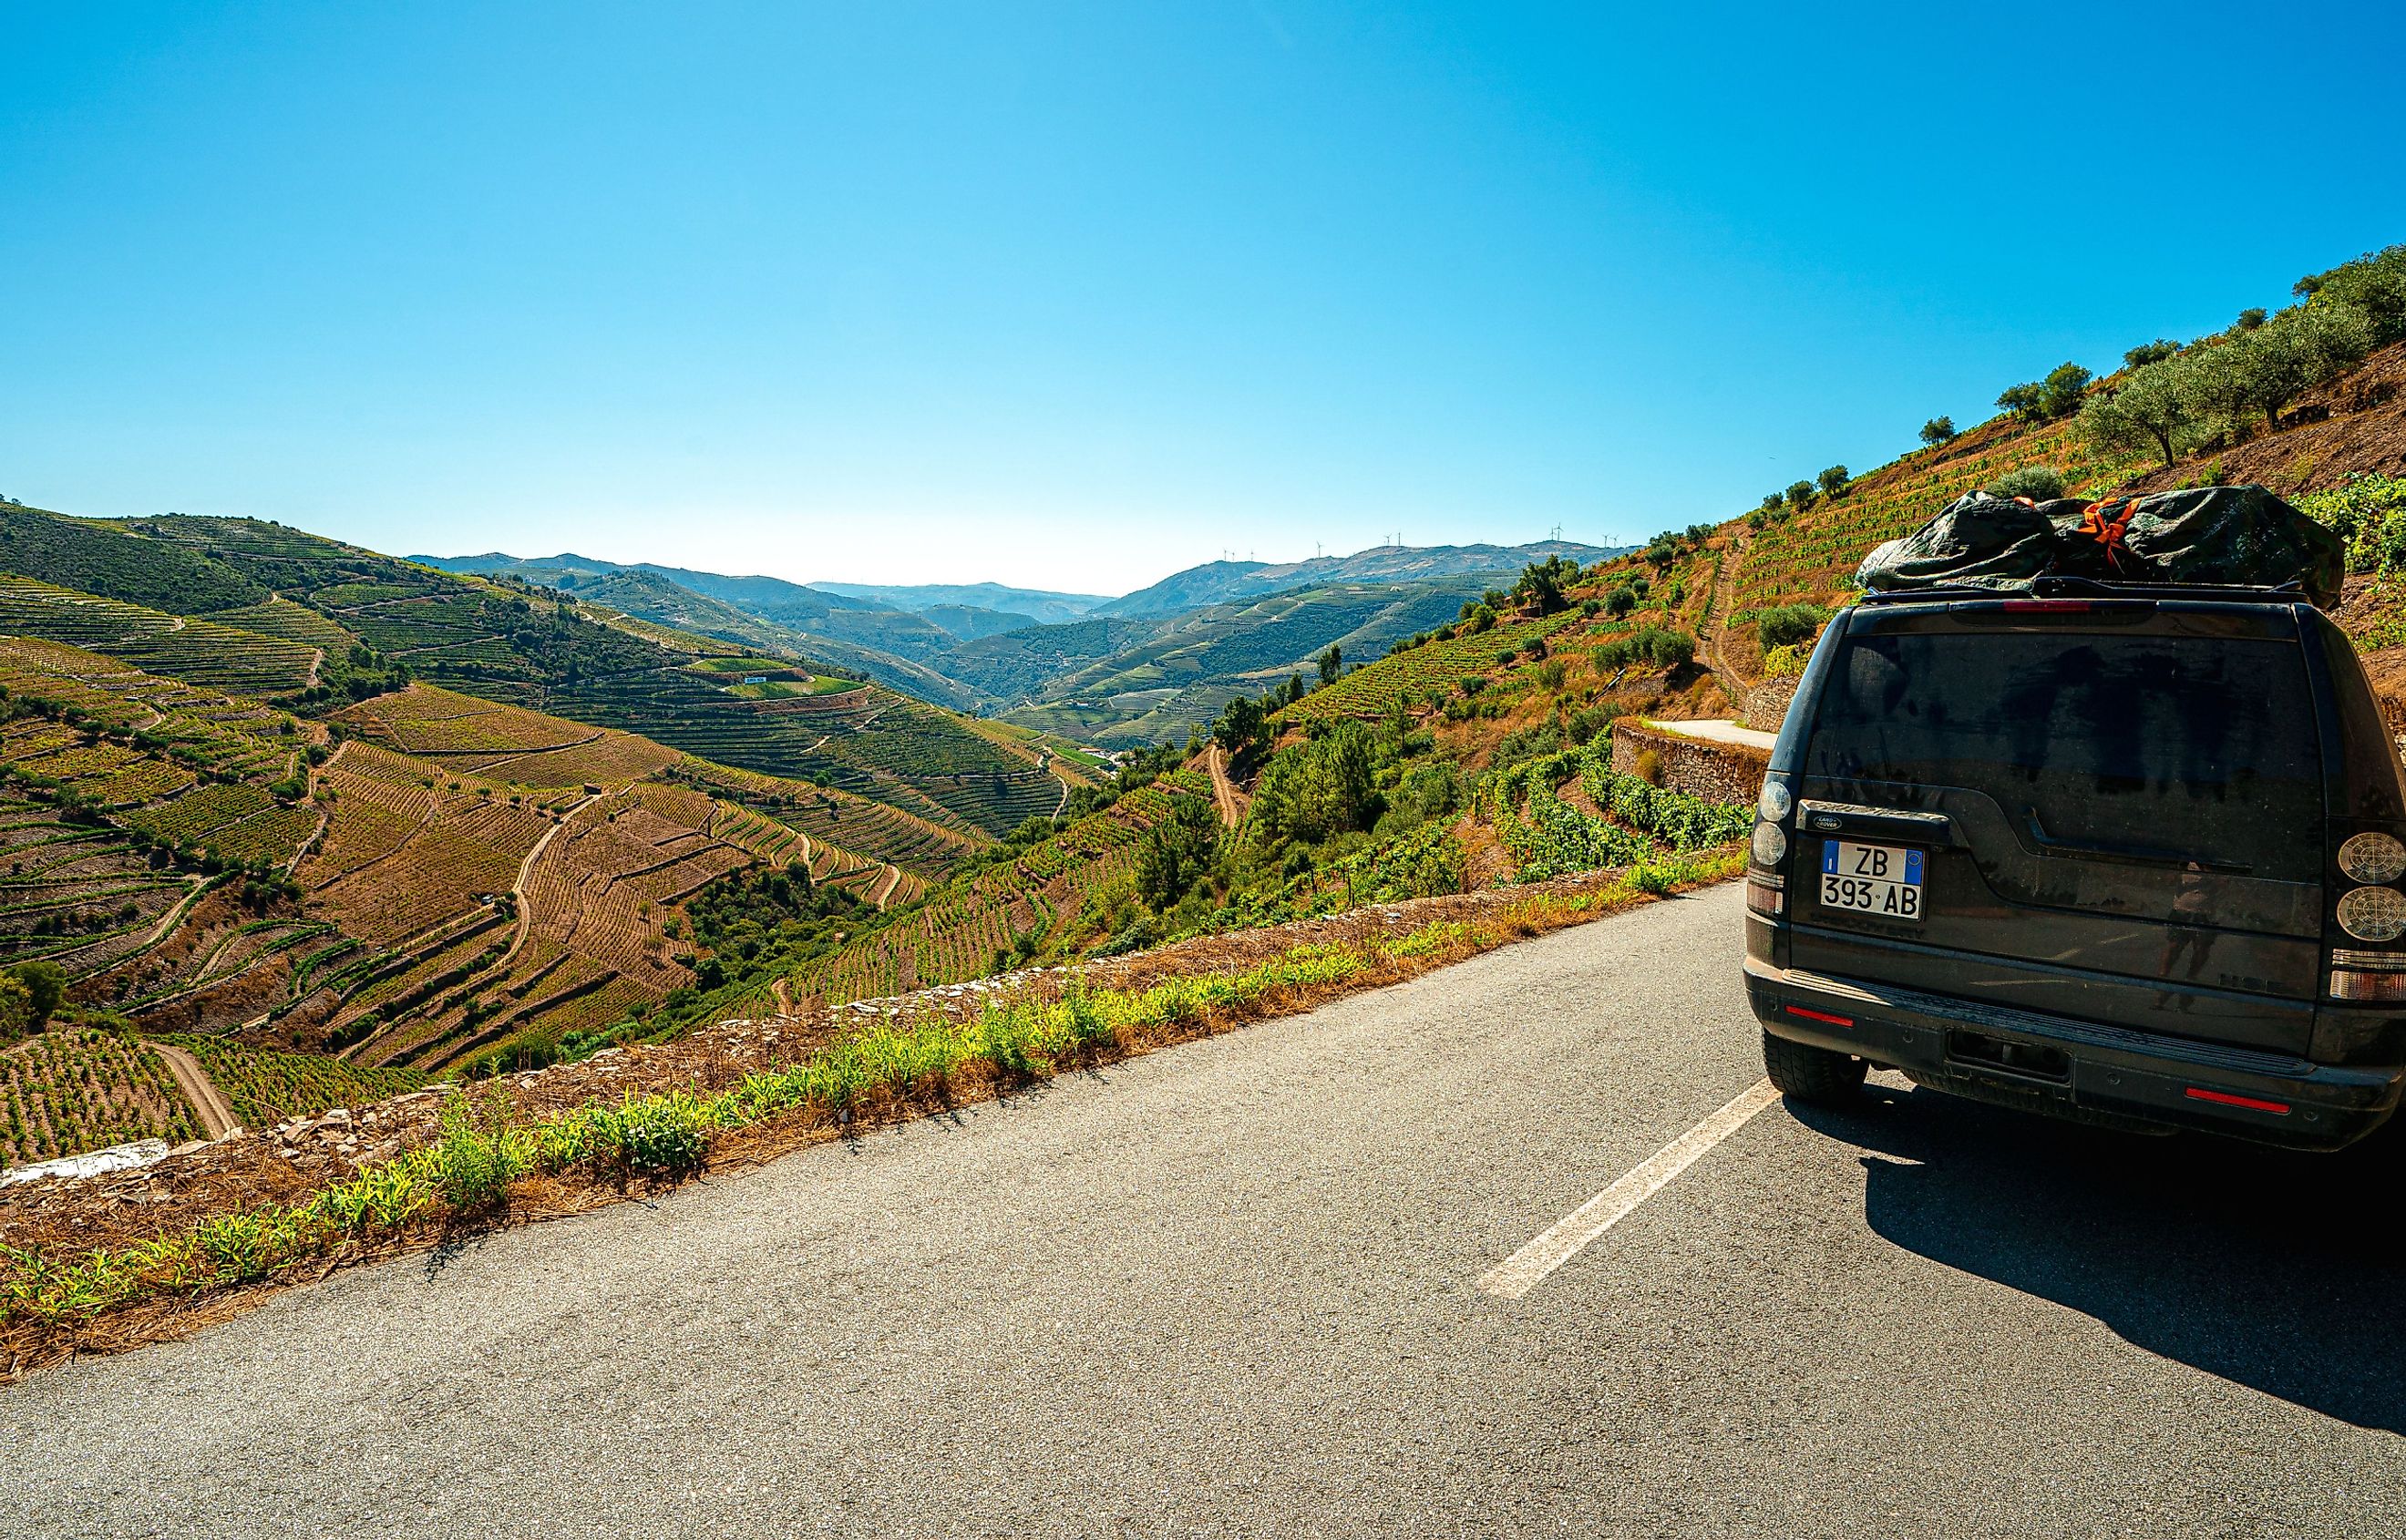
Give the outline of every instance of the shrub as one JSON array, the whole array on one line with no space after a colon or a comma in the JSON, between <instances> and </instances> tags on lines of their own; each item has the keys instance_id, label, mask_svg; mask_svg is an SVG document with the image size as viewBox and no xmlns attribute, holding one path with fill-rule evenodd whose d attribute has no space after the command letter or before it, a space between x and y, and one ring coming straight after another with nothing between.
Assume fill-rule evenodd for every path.
<instances>
[{"instance_id":1,"label":"shrub","mask_svg":"<svg viewBox=\"0 0 2406 1540\"><path fill-rule=\"evenodd\" d=\"M2127 350L2123 356L2126 368L2136 370L2171 358L2181 351L2181 345L2170 339L2159 338Z\"/></svg>"},{"instance_id":2,"label":"shrub","mask_svg":"<svg viewBox=\"0 0 2406 1540\"><path fill-rule=\"evenodd\" d=\"M1667 628L1649 627L1628 639L1631 661L1641 659L1667 671L1685 666L1693 659L1695 645L1693 639L1686 634Z\"/></svg>"},{"instance_id":3,"label":"shrub","mask_svg":"<svg viewBox=\"0 0 2406 1540\"><path fill-rule=\"evenodd\" d=\"M1983 490L2001 498L2029 498L2036 502L2060 498L2065 494L2063 473L2049 465L2032 465L2004 473L1988 484Z\"/></svg>"},{"instance_id":4,"label":"shrub","mask_svg":"<svg viewBox=\"0 0 2406 1540\"><path fill-rule=\"evenodd\" d=\"M1636 778L1651 786L1660 786L1663 775L1661 757L1657 751L1649 748L1639 751L1635 757L1633 766L1633 772Z\"/></svg>"},{"instance_id":5,"label":"shrub","mask_svg":"<svg viewBox=\"0 0 2406 1540\"><path fill-rule=\"evenodd\" d=\"M1623 713L1621 707L1615 703L1607 702L1586 708L1571 715L1564 724L1564 735L1571 743L1582 746L1590 742L1607 728L1610 723Z\"/></svg>"},{"instance_id":6,"label":"shrub","mask_svg":"<svg viewBox=\"0 0 2406 1540\"><path fill-rule=\"evenodd\" d=\"M2359 473L2341 486L2296 498L2297 508L2334 530L2347 544L2349 571L2390 574L2406 565L2406 478Z\"/></svg>"},{"instance_id":7,"label":"shrub","mask_svg":"<svg viewBox=\"0 0 2406 1540\"><path fill-rule=\"evenodd\" d=\"M630 1093L622 1108L598 1117L603 1151L622 1170L645 1175L682 1175L700 1168L709 1148L712 1118L709 1108L689 1091L679 1090L639 1099Z\"/></svg>"},{"instance_id":8,"label":"shrub","mask_svg":"<svg viewBox=\"0 0 2406 1540\"><path fill-rule=\"evenodd\" d=\"M1921 444L1931 446L1936 446L1949 442L1959 434L1950 416L1942 415L1926 420L1919 431Z\"/></svg>"},{"instance_id":9,"label":"shrub","mask_svg":"<svg viewBox=\"0 0 2406 1540\"><path fill-rule=\"evenodd\" d=\"M1826 611L1807 602L1776 607L1763 612L1759 618L1759 635L1765 648L1792 647L1816 634L1828 616Z\"/></svg>"}]
</instances>

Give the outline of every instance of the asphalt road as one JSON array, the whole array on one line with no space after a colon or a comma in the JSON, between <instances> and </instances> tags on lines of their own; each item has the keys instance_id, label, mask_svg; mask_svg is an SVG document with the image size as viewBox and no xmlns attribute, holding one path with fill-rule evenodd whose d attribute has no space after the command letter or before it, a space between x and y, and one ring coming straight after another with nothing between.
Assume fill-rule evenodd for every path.
<instances>
[{"instance_id":1,"label":"asphalt road","mask_svg":"<svg viewBox=\"0 0 2406 1540\"><path fill-rule=\"evenodd\" d=\"M1479 1277L1753 1085L1761 1069L1737 981L1739 892L1729 887L1511 948L1407 985L748 1174L300 1289L191 1341L46 1373L0 1392L0 1534L33 1535L1578 1534L1590 1535L2378 1535L2406 1522L2406 1279L2383 1241L2398 1221L2396 1167L2272 1157L2238 1146L2102 1136L1889 1088L1844 1116L1769 1106L1515 1301L1479 1291Z\"/></svg>"}]
</instances>

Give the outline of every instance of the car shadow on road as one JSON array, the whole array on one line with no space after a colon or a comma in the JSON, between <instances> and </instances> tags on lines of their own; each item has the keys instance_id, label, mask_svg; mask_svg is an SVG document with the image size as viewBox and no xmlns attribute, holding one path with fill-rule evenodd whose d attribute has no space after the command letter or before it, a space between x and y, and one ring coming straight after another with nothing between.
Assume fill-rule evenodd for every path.
<instances>
[{"instance_id":1,"label":"car shadow on road","mask_svg":"<svg viewBox=\"0 0 2406 1540\"><path fill-rule=\"evenodd\" d=\"M2398 1243L2399 1196L2406 1189L2406 1139L2384 1136L2340 1155L2300 1155L2199 1136L2153 1137L2107 1132L1980 1106L1929 1091L1874 1088L1852 1111L1790 1107L1807 1126L1866 1150L1866 1216L1875 1233L1923 1256L2088 1314L2140 1348L2359 1426L2406 1433L2406 1273Z\"/></svg>"}]
</instances>

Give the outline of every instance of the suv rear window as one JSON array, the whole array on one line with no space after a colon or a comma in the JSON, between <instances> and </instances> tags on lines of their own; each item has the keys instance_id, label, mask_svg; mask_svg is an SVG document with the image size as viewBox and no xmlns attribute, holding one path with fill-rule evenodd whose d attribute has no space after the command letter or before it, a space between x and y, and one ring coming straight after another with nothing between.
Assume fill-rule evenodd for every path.
<instances>
[{"instance_id":1,"label":"suv rear window","mask_svg":"<svg viewBox=\"0 0 2406 1540\"><path fill-rule=\"evenodd\" d=\"M2049 629L2038 631L1896 630L1847 638L1825 683L1804 768L1813 776L1978 789L1996 799L2016 829L2036 840L2244 867L2255 877L2311 883L2320 876L2323 799L2318 745L2302 656L2296 641Z\"/></svg>"}]
</instances>

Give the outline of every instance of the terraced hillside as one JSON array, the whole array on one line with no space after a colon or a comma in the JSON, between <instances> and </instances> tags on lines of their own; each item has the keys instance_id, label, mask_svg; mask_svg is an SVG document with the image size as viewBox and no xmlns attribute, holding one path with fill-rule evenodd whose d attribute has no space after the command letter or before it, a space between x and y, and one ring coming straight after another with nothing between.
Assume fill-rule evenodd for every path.
<instances>
[{"instance_id":1,"label":"terraced hillside","mask_svg":"<svg viewBox=\"0 0 2406 1540\"><path fill-rule=\"evenodd\" d=\"M234 693L266 696L298 692L313 683L320 657L318 648L303 643L78 592L28 577L0 572L0 633L50 640L117 658L146 671Z\"/></svg>"},{"instance_id":2,"label":"terraced hillside","mask_svg":"<svg viewBox=\"0 0 2406 1540\"><path fill-rule=\"evenodd\" d=\"M590 783L619 786L654 775L678 759L677 752L629 732L595 728L522 707L510 706L424 684L413 684L403 690L377 697L337 712L330 718L381 747L518 786L570 787Z\"/></svg>"},{"instance_id":3,"label":"terraced hillside","mask_svg":"<svg viewBox=\"0 0 2406 1540\"><path fill-rule=\"evenodd\" d=\"M648 565L622 565L567 554L548 558L519 559L493 554L458 558L423 558L423 565L571 593L582 606L606 608L648 623L783 656L809 657L936 705L967 710L981 704L975 693L918 661L952 645L955 635L919 615L768 577L737 578Z\"/></svg>"},{"instance_id":4,"label":"terraced hillside","mask_svg":"<svg viewBox=\"0 0 2406 1540\"><path fill-rule=\"evenodd\" d=\"M0 795L0 842L7 846L7 903L0 906L0 961L48 960L64 969L77 998L128 1010L162 1008L218 990L305 926L278 905L276 884L318 832L320 813L302 794L316 729L274 708L134 671L115 659L27 638L0 639L0 686L7 690L9 719L0 728L0 759L9 788Z\"/></svg>"},{"instance_id":5,"label":"terraced hillside","mask_svg":"<svg viewBox=\"0 0 2406 1540\"><path fill-rule=\"evenodd\" d=\"M665 771L666 778L695 786L787 830L787 838L776 845L779 859L803 859L817 877L849 869L845 863L854 856L892 865L917 879L941 878L984 842L962 832L828 786L741 770L687 756Z\"/></svg>"},{"instance_id":6,"label":"terraced hillside","mask_svg":"<svg viewBox=\"0 0 2406 1540\"><path fill-rule=\"evenodd\" d=\"M352 744L330 777L372 811L358 819L358 843L331 839L310 898L372 944L323 986L340 998L324 1021L329 1040L361 1064L442 1067L508 1042L558 1037L617 1019L690 982L690 971L674 958L665 929L675 903L714 877L749 862L745 849L708 833L718 806L701 794L656 784L587 795L557 810L502 800L491 784L471 777L403 780L425 763Z\"/></svg>"},{"instance_id":7,"label":"terraced hillside","mask_svg":"<svg viewBox=\"0 0 2406 1540\"><path fill-rule=\"evenodd\" d=\"M996 834L1058 799L1058 786L948 712L870 683L842 704L757 698L694 665L743 648L553 594L442 572L265 521L175 516L120 521L82 520L17 509L0 547L165 604L188 591L222 620L61 587L43 572L0 576L0 631L65 643L121 659L148 671L240 694L284 699L305 710L333 709L414 678L483 699L557 714L750 770L827 784L965 832Z\"/></svg>"},{"instance_id":8,"label":"terraced hillside","mask_svg":"<svg viewBox=\"0 0 2406 1540\"><path fill-rule=\"evenodd\" d=\"M53 1158L144 1138L163 1138L173 1144L199 1137L199 1124L158 1053L138 1040L93 1029L62 1029L0 1049L0 1166Z\"/></svg>"},{"instance_id":9,"label":"terraced hillside","mask_svg":"<svg viewBox=\"0 0 2406 1540\"><path fill-rule=\"evenodd\" d=\"M215 1036L167 1035L156 1039L191 1054L245 1128L267 1129L290 1118L313 1115L336 1107L357 1107L422 1087L430 1078L414 1070L367 1068L323 1055L258 1049Z\"/></svg>"},{"instance_id":10,"label":"terraced hillside","mask_svg":"<svg viewBox=\"0 0 2406 1540\"><path fill-rule=\"evenodd\" d=\"M1111 887L1126 888L1141 837L1168 814L1172 798L1209 801L1209 782L1197 774L1182 771L1123 797L1106 811L1078 820L1008 858L927 892L915 911L781 981L785 1000L837 1004L982 978L1012 956L1083 942L1089 946L1108 939L1108 932L1096 933L1097 916L1110 907Z\"/></svg>"},{"instance_id":11,"label":"terraced hillside","mask_svg":"<svg viewBox=\"0 0 2406 1540\"><path fill-rule=\"evenodd\" d=\"M332 725L356 740L328 746L324 728L272 706L135 671L118 659L30 638L0 638L0 678L8 714L0 724L0 967L42 960L64 968L76 1008L119 1010L149 1031L241 1035L226 1053L333 1049L363 1065L444 1066L506 1043L543 1042L618 1019L691 982L669 932L678 901L715 876L758 861L795 862L870 905L906 903L978 841L842 792L706 764L643 738L421 685L343 709ZM334 1085L343 1072L320 1064L310 1085ZM876 848L865 855L840 841L856 834Z\"/></svg>"}]
</instances>

